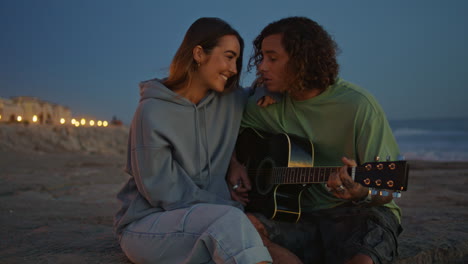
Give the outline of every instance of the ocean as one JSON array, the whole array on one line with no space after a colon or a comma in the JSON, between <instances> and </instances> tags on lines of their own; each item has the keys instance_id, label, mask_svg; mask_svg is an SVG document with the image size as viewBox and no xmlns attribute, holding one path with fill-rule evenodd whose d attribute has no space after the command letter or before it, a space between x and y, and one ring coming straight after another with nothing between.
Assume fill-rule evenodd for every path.
<instances>
[{"instance_id":1,"label":"ocean","mask_svg":"<svg viewBox=\"0 0 468 264\"><path fill-rule=\"evenodd\" d=\"M468 118L459 118L455 119L446 119L392 120L389 121L396 139L399 145L402 154L406 160L420 160L443 161L468 161Z\"/></svg>"}]
</instances>

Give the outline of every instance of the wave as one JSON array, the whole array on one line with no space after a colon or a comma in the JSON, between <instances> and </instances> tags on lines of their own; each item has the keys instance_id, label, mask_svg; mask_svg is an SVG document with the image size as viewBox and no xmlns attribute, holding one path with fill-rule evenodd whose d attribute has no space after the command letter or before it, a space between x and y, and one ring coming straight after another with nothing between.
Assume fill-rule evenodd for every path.
<instances>
[{"instance_id":1,"label":"wave","mask_svg":"<svg viewBox=\"0 0 468 264\"><path fill-rule=\"evenodd\" d=\"M468 161L468 118L446 118L444 119L434 119L394 120L390 122L394 135L402 153L407 159L418 160L443 161Z\"/></svg>"},{"instance_id":2,"label":"wave","mask_svg":"<svg viewBox=\"0 0 468 264\"><path fill-rule=\"evenodd\" d=\"M393 131L394 136L397 137L418 136L424 135L433 136L468 136L468 132L467 131L457 130L440 130L413 128L398 128Z\"/></svg>"},{"instance_id":3,"label":"wave","mask_svg":"<svg viewBox=\"0 0 468 264\"><path fill-rule=\"evenodd\" d=\"M402 152L406 160L418 160L439 161L468 161L468 152L448 152L428 151L410 151L406 152Z\"/></svg>"},{"instance_id":4,"label":"wave","mask_svg":"<svg viewBox=\"0 0 468 264\"><path fill-rule=\"evenodd\" d=\"M400 128L393 131L395 137L404 136L405 136L424 135L433 133L433 131L421 129L407 128Z\"/></svg>"}]
</instances>

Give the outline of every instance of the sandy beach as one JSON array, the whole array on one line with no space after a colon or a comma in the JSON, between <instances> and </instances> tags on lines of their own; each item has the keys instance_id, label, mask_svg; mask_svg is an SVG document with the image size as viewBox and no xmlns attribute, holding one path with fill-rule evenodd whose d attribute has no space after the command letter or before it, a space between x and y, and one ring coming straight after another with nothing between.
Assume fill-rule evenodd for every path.
<instances>
[{"instance_id":1,"label":"sandy beach","mask_svg":"<svg viewBox=\"0 0 468 264\"><path fill-rule=\"evenodd\" d=\"M124 172L126 142L128 133L127 127L88 128L0 125L0 263L129 263L121 251L112 233L112 218L119 206L115 198L116 194L128 177ZM400 259L395 263L468 263L468 194L466 190L468 182L468 162L445 162L409 161L411 166L408 191L396 202L403 210L402 224L405 230L400 237Z\"/></svg>"}]
</instances>

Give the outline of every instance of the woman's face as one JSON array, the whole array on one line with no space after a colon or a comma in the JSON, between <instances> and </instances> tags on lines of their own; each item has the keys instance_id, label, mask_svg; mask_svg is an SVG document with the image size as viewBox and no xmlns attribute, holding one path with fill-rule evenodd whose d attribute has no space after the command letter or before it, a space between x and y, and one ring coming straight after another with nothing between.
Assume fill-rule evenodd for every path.
<instances>
[{"instance_id":1,"label":"woman's face","mask_svg":"<svg viewBox=\"0 0 468 264\"><path fill-rule=\"evenodd\" d=\"M227 35L220 38L217 46L213 48L210 54L204 54L199 66L198 71L199 77L203 85L209 89L219 92L223 92L225 88L228 79L238 74L236 64L240 54L240 45L236 36L232 35Z\"/></svg>"}]
</instances>

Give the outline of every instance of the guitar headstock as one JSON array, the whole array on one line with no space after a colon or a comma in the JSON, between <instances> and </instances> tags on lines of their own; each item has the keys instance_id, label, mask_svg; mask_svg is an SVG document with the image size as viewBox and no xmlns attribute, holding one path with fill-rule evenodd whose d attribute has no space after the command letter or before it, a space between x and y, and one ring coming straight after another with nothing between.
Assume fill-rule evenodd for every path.
<instances>
[{"instance_id":1,"label":"guitar headstock","mask_svg":"<svg viewBox=\"0 0 468 264\"><path fill-rule=\"evenodd\" d=\"M368 162L361 165L356 168L355 178L354 180L364 186L375 189L391 190L396 191L406 191L408 182L408 174L409 166L406 161L378 161L376 162Z\"/></svg>"}]
</instances>

